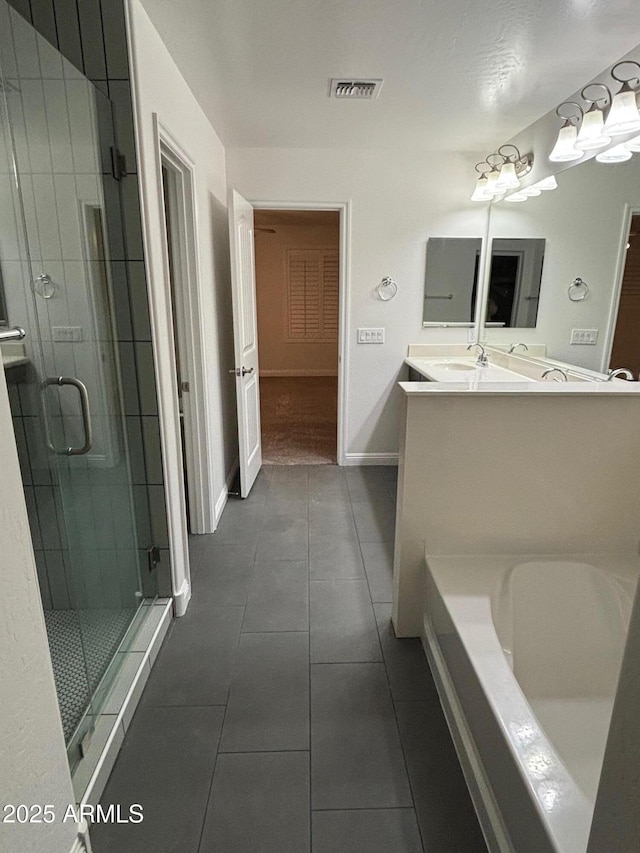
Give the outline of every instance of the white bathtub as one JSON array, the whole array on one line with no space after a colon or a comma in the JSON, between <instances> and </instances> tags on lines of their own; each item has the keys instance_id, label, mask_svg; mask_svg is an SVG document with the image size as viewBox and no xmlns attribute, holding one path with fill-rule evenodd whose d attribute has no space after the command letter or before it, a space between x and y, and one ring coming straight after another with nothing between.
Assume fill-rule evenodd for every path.
<instances>
[{"instance_id":1,"label":"white bathtub","mask_svg":"<svg viewBox=\"0 0 640 853\"><path fill-rule=\"evenodd\" d=\"M427 557L427 589L425 613L425 646L490 850L526 853L585 853L632 604L640 568L640 558L626 555L502 556Z\"/></svg>"}]
</instances>

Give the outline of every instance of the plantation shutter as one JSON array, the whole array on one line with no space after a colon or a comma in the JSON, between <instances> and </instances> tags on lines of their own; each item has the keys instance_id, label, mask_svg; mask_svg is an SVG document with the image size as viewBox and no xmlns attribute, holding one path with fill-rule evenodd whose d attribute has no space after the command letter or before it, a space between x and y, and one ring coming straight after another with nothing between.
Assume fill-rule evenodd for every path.
<instances>
[{"instance_id":1,"label":"plantation shutter","mask_svg":"<svg viewBox=\"0 0 640 853\"><path fill-rule=\"evenodd\" d=\"M292 250L287 251L288 298L287 315L289 339L295 342L336 340L338 332L338 304L339 290L338 251L329 249Z\"/></svg>"}]
</instances>

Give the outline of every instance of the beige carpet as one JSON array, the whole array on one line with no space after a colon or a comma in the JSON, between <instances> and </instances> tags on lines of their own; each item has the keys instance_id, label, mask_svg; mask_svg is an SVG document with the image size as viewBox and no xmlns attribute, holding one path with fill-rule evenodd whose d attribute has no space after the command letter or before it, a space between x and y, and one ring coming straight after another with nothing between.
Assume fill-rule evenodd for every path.
<instances>
[{"instance_id":1,"label":"beige carpet","mask_svg":"<svg viewBox=\"0 0 640 853\"><path fill-rule=\"evenodd\" d=\"M337 377L260 377L260 388L263 462L267 464L335 464L337 452Z\"/></svg>"}]
</instances>

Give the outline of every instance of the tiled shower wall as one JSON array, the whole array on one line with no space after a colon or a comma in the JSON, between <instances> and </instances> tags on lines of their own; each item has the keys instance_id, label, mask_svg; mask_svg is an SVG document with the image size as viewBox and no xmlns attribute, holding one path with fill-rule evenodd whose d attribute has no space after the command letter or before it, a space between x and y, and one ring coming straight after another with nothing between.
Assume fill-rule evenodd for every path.
<instances>
[{"instance_id":1,"label":"tiled shower wall","mask_svg":"<svg viewBox=\"0 0 640 853\"><path fill-rule=\"evenodd\" d=\"M110 148L114 144L125 157L127 174L119 182L105 176L103 187L115 305L117 342L123 383L127 436L131 454L139 548L144 552L151 543L161 548L161 563L158 569L159 594L171 595L171 577L156 392L143 249L124 8L121 0L11 0L8 2L106 96L97 103L103 173L110 169ZM12 410L21 457L23 475L45 606L69 607L64 576L65 545L56 522L61 507L55 478L37 461L38 413L29 408L27 387L8 374ZM143 552L142 566L147 563Z\"/></svg>"}]
</instances>

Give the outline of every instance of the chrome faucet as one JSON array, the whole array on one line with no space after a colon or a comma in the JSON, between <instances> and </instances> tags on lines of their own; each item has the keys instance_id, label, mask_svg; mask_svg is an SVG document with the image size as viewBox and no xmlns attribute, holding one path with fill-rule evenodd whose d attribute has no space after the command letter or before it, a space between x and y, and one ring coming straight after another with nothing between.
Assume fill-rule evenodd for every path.
<instances>
[{"instance_id":1,"label":"chrome faucet","mask_svg":"<svg viewBox=\"0 0 640 853\"><path fill-rule=\"evenodd\" d=\"M617 369L608 371L607 381L610 381L615 378L619 376L624 376L625 379L629 381L635 381L632 373L629 369L623 368L619 368Z\"/></svg>"},{"instance_id":2,"label":"chrome faucet","mask_svg":"<svg viewBox=\"0 0 640 853\"><path fill-rule=\"evenodd\" d=\"M524 350L528 352L528 347L525 343L519 342L511 345L508 351L508 354L512 354L518 346L519 347L523 347Z\"/></svg>"},{"instance_id":3,"label":"chrome faucet","mask_svg":"<svg viewBox=\"0 0 640 853\"><path fill-rule=\"evenodd\" d=\"M468 351L476 347L479 348L480 352L478 356L476 364L479 366L489 366L489 361L484 348L481 343L470 344L467 348Z\"/></svg>"},{"instance_id":4,"label":"chrome faucet","mask_svg":"<svg viewBox=\"0 0 640 853\"><path fill-rule=\"evenodd\" d=\"M550 374L556 372L560 373L563 378L561 379L554 377L554 381L558 382L562 381L566 382L568 380L567 371L558 367L554 367L547 369L542 373L541 378L543 379Z\"/></svg>"}]
</instances>

